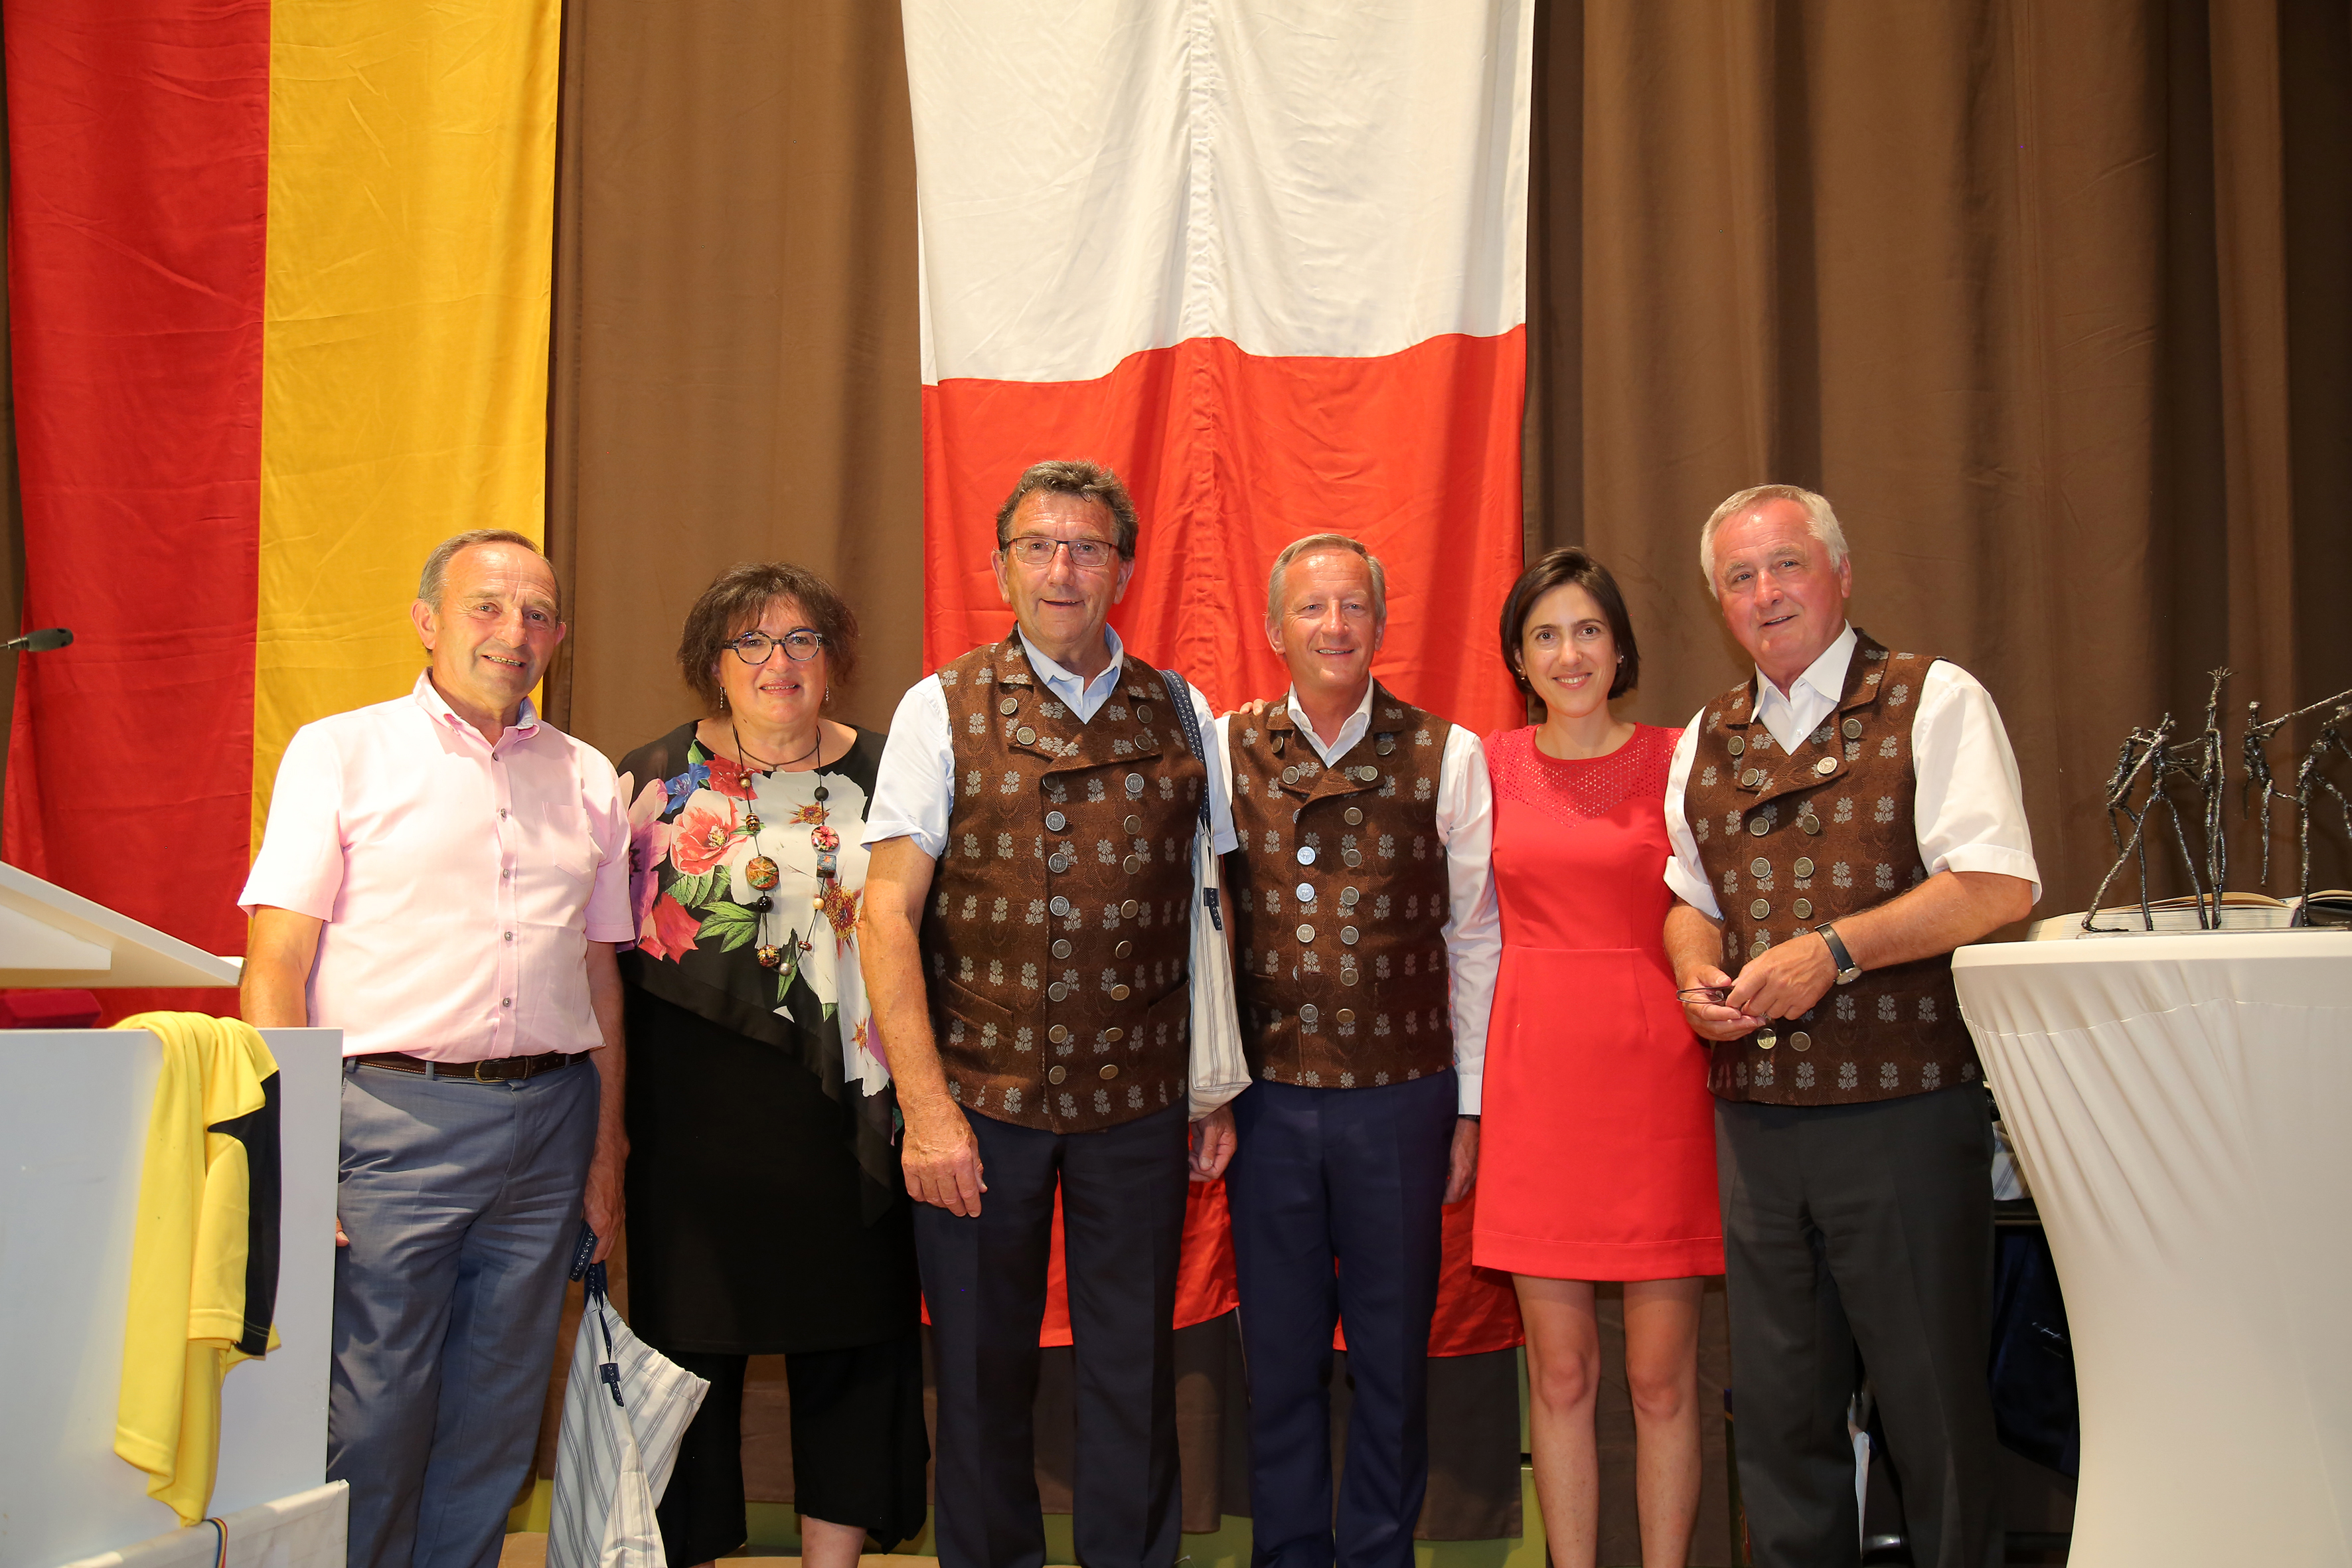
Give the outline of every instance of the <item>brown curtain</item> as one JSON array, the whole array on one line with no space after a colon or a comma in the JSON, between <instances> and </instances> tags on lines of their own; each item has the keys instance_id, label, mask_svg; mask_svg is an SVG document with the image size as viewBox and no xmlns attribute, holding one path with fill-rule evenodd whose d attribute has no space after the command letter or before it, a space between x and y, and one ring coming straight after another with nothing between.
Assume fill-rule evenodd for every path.
<instances>
[{"instance_id":1,"label":"brown curtain","mask_svg":"<svg viewBox=\"0 0 2352 1568\"><path fill-rule=\"evenodd\" d=\"M571 0L566 13L551 403L548 544L571 592L569 655L550 673L549 709L559 722L615 757L695 715L671 658L687 608L719 569L740 560L788 559L821 573L843 591L862 620L861 675L835 706L843 719L884 729L898 698L920 675L920 417L912 137L898 5L861 0Z\"/></svg>"},{"instance_id":2,"label":"brown curtain","mask_svg":"<svg viewBox=\"0 0 2352 1568\"><path fill-rule=\"evenodd\" d=\"M1583 542L1624 582L1646 654L1639 717L1675 724L1745 672L1696 570L1696 528L1725 494L1766 480L1819 488L1838 506L1856 557L1855 621L1892 645L1948 656L1984 679L2000 703L2022 770L2050 914L2083 907L2112 857L2100 796L2126 730L2170 711L2196 729L2211 668L2231 667L2234 711L2258 695L2273 712L2352 685L2352 648L2336 602L2352 567L2352 10L2338 0L1949 0L1904 5L1550 0L1539 37L1528 468L1529 546ZM2315 869L2323 886L2352 880L2339 819Z\"/></svg>"}]
</instances>

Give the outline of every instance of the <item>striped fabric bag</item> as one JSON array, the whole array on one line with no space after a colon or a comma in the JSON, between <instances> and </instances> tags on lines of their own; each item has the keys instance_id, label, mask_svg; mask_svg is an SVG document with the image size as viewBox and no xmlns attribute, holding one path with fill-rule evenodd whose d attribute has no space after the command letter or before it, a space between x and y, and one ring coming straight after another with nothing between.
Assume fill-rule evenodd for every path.
<instances>
[{"instance_id":1,"label":"striped fabric bag","mask_svg":"<svg viewBox=\"0 0 2352 1568\"><path fill-rule=\"evenodd\" d=\"M596 1263L586 1269L586 1297L569 1377L560 1428L546 1557L547 1568L667 1568L655 1510L667 1486L682 1438L710 1385L642 1342L609 1304L604 1265Z\"/></svg>"}]
</instances>

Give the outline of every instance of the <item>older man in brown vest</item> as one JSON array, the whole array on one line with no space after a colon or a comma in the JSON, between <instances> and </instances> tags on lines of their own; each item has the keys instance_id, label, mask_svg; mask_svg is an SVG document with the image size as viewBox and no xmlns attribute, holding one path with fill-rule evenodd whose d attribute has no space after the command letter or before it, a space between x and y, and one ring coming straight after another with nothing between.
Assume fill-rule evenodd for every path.
<instances>
[{"instance_id":1,"label":"older man in brown vest","mask_svg":"<svg viewBox=\"0 0 2352 1568\"><path fill-rule=\"evenodd\" d=\"M1990 1103L1953 990L1950 952L2027 914L2040 890L2012 752L1990 694L1955 664L1884 647L1845 622L1853 573L1843 531L1827 500L1794 487L1765 486L1729 497L1702 529L1700 563L1732 634L1756 661L1756 676L1706 705L1684 734L1668 779L1669 881L1678 897L1665 935L1693 1029L1712 1041L1742 1497L1759 1565L1856 1562L1858 1525L1846 1408L1866 1366L1904 1500L1912 1560L1925 1568L1997 1568L2004 1554L1996 1506L1996 1442L1987 1386L1991 1271Z\"/></svg>"},{"instance_id":2,"label":"older man in brown vest","mask_svg":"<svg viewBox=\"0 0 2352 1568\"><path fill-rule=\"evenodd\" d=\"M949 1568L1037 1568L1045 1555L1030 1429L1056 1188L1062 1202L1077 1377L1074 1525L1080 1560L1107 1568L1168 1568L1180 1547L1171 1322L1185 1194L1192 837L1205 799L1218 851L1233 843L1214 754L1195 755L1177 704L1204 731L1209 714L1192 689L1128 655L1106 620L1133 573L1138 522L1118 477L1091 462L1044 462L1027 469L998 514L994 572L1017 626L910 689L896 714L869 811L862 963L906 1125L903 1160L933 1339L937 1384L936 1541ZM1231 1115L1219 1110L1195 1131L1192 1169L1205 1180L1220 1173L1232 1147Z\"/></svg>"},{"instance_id":3,"label":"older man in brown vest","mask_svg":"<svg viewBox=\"0 0 2352 1568\"><path fill-rule=\"evenodd\" d=\"M1227 859L1242 1033L1254 1082L1234 1104L1240 1142L1227 1178L1250 1395L1254 1564L1273 1568L1409 1568L1427 1477L1426 1357L1439 1276L1441 1205L1465 1194L1475 1173L1483 1052L1502 939L1488 864L1494 809L1481 747L1474 735L1392 695L1370 674L1385 621L1385 571L1359 541L1323 533L1296 542L1277 557L1268 581L1267 636L1293 677L1279 703L1218 721L1240 849ZM1328 1417L1334 1321L1343 1316L1355 1399L1335 1518Z\"/></svg>"}]
</instances>

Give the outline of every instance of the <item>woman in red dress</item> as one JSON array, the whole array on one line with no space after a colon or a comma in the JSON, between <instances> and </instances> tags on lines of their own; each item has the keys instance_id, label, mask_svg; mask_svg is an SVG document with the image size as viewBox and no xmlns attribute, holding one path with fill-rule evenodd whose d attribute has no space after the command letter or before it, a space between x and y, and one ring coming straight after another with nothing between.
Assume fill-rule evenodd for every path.
<instances>
[{"instance_id":1,"label":"woman in red dress","mask_svg":"<svg viewBox=\"0 0 2352 1568\"><path fill-rule=\"evenodd\" d=\"M1661 875L1669 855L1663 801L1677 731L1619 721L1609 702L1635 685L1639 655L1619 589L1606 569L1575 548L1552 551L1523 574L1501 613L1502 651L1523 690L1543 701L1545 722L1489 736L1486 748L1496 805L1493 860L1506 943L1489 1035L1474 1262L1513 1274L1527 1334L1533 1465L1552 1559L1562 1568L1586 1568L1595 1561L1598 1472L1592 1416L1601 1362L1593 1282L1622 1280L1628 1381L1636 1421L1639 1515L1644 1564L1683 1564L1696 1521L1700 1477L1696 1342L1703 1279L1724 1269L1706 1049L1686 1026L1661 938L1671 895Z\"/></svg>"}]
</instances>

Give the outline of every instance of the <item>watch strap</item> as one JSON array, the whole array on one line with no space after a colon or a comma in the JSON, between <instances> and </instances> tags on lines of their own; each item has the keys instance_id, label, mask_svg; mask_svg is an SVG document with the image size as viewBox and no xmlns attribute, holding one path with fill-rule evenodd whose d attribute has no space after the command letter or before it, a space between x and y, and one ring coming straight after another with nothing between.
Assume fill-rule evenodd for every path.
<instances>
[{"instance_id":1,"label":"watch strap","mask_svg":"<svg viewBox=\"0 0 2352 1568\"><path fill-rule=\"evenodd\" d=\"M1823 937L1837 968L1836 979L1838 984L1849 984L1863 973L1830 921L1813 928L1815 933Z\"/></svg>"}]
</instances>

